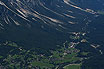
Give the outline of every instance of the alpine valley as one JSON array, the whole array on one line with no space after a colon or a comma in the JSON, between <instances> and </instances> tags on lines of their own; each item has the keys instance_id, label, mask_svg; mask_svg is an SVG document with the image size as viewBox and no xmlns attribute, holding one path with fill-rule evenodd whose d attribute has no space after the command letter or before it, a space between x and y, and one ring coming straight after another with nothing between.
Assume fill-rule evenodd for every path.
<instances>
[{"instance_id":1,"label":"alpine valley","mask_svg":"<svg viewBox=\"0 0 104 69\"><path fill-rule=\"evenodd\" d=\"M0 0L0 69L103 69L104 67L104 16L104 1L102 0Z\"/></svg>"}]
</instances>

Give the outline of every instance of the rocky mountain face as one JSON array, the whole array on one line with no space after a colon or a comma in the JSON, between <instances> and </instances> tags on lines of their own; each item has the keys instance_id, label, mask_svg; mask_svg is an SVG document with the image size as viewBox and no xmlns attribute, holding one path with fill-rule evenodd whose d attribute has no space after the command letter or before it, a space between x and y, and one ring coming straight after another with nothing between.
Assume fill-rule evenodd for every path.
<instances>
[{"instance_id":1,"label":"rocky mountain face","mask_svg":"<svg viewBox=\"0 0 104 69\"><path fill-rule=\"evenodd\" d=\"M44 45L48 45L48 44L53 46L55 44L59 43L64 40L69 39L68 37L71 32L85 32L86 30L87 25L94 19L97 17L97 13L94 11L90 9L93 9L82 5L83 3L87 3L81 0L77 1L71 0L1 0L0 3L0 27L1 31L2 31L0 35L3 41L4 40L9 40L19 42L20 44L23 43L23 44L26 43L26 45L32 46L36 45L37 46L41 46L41 44L44 48ZM89 0L88 2L90 3ZM87 6L89 6L88 4ZM53 43L54 42L56 43Z\"/></svg>"}]
</instances>

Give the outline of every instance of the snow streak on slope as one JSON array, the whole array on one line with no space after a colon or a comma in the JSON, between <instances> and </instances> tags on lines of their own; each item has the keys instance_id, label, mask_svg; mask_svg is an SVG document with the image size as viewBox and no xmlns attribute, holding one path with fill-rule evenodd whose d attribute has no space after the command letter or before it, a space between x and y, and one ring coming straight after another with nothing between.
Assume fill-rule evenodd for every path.
<instances>
[{"instance_id":1,"label":"snow streak on slope","mask_svg":"<svg viewBox=\"0 0 104 69\"><path fill-rule=\"evenodd\" d=\"M67 30L67 31L71 28L78 26L80 26L74 30L79 29L79 30L82 29L83 25L82 26L81 28L81 21L83 24L84 22L89 20L90 19L87 14L97 14L94 11L92 12L77 6L78 5L76 5L70 0L8 0L7 2L5 1L0 1L0 7L6 8L4 9L6 13L2 13L2 12L0 13L4 15L4 14L8 16L4 16L4 18L3 19L6 24L9 24L12 20L14 23L14 24L18 25L22 25L22 22L18 21L18 19L13 17L17 16L15 17L21 17L19 18L24 20L22 21L26 21L26 22L25 26L26 25L30 27L31 27L31 24L35 24L37 23L41 24L40 26L48 25L49 26L56 29L57 30ZM7 14L10 13L12 14ZM86 23L85 24L86 26Z\"/></svg>"}]
</instances>

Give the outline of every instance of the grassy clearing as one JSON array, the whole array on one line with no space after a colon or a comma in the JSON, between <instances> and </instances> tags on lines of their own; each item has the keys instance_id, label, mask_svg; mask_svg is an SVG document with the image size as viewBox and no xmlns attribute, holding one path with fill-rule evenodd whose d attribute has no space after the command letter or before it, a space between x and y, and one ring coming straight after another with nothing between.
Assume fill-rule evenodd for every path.
<instances>
[{"instance_id":1,"label":"grassy clearing","mask_svg":"<svg viewBox=\"0 0 104 69\"><path fill-rule=\"evenodd\" d=\"M81 67L81 64L71 64L66 66L65 65L64 69L81 69L80 65Z\"/></svg>"}]
</instances>

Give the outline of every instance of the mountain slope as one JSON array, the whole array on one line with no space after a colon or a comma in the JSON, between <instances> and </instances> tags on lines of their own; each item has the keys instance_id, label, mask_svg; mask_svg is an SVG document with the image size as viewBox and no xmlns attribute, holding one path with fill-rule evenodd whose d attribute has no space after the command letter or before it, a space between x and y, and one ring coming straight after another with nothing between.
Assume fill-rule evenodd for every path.
<instances>
[{"instance_id":1,"label":"mountain slope","mask_svg":"<svg viewBox=\"0 0 104 69\"><path fill-rule=\"evenodd\" d=\"M86 27L86 22L90 21L90 18L94 16L92 14L95 12L87 12L87 10L79 7L75 6L66 0L55 0L57 1L51 0L52 1L44 0L36 0L38 1L30 0L21 1L17 0L10 0L6 1L2 0L0 4L1 4L0 8L1 8L0 16L1 26L0 26L3 33L2 35L1 33L1 38L3 38L5 40L16 41L14 42L24 43L22 44L26 43L25 45L33 46L36 45L41 46L41 44L44 48L44 45L49 45L47 44L54 46L54 44L58 44L57 43L58 40L59 42L67 39L70 32L80 32L80 31L84 32L84 28ZM55 43L53 43L54 41Z\"/></svg>"}]
</instances>

